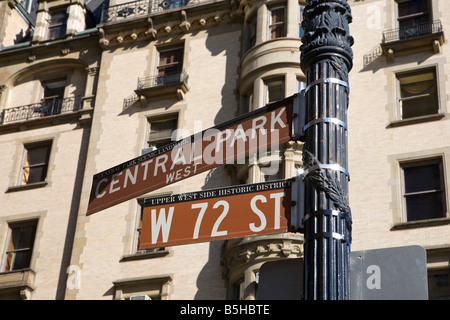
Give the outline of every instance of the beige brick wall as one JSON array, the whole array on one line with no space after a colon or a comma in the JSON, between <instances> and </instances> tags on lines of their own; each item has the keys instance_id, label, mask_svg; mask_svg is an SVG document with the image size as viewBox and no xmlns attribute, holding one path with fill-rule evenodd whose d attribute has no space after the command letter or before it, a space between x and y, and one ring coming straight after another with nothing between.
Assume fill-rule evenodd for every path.
<instances>
[{"instance_id":1,"label":"beige brick wall","mask_svg":"<svg viewBox=\"0 0 450 320\"><path fill-rule=\"evenodd\" d=\"M34 285L36 289L32 294L32 299L55 299L57 291L61 265L68 228L69 214L76 214L76 203L72 202L77 191L77 169L83 156L82 145L88 141L83 141L83 130L74 124L49 126L45 128L13 134L0 136L2 169L6 174L0 175L0 186L3 191L0 195L0 201L3 205L0 215L0 234L5 235L9 223L38 218L39 222L31 267L36 273ZM15 186L18 181L23 154L23 144L32 142L52 140L52 145L47 178L48 185L35 189L5 192L10 187ZM2 236L0 240L0 247L5 248L6 237ZM61 283L64 289L65 280Z\"/></svg>"},{"instance_id":2,"label":"beige brick wall","mask_svg":"<svg viewBox=\"0 0 450 320\"><path fill-rule=\"evenodd\" d=\"M354 52L354 67L350 74L351 95L348 113L349 139L350 202L354 220L352 250L358 250L419 244L426 248L449 245L450 226L446 225L391 231L394 224L399 222L402 208L399 160L410 159L438 154L443 155L446 175L447 203L449 196L448 166L450 137L449 133L450 123L447 113L448 107L448 79L446 70L450 67L448 59L448 46L445 42L441 49L441 53L433 54L431 50L403 56L396 56L393 62L387 62L384 56L380 57L368 66L363 67L363 56L380 43L382 38L382 31L395 27L395 9L389 1L371 1L352 6L353 23L349 26L355 39ZM440 102L445 117L440 120L389 128L387 128L396 113L397 101L395 73L401 71L427 67L436 67L438 71ZM447 2L433 1L434 11L434 19L441 19L446 33L449 18Z\"/></svg>"},{"instance_id":3,"label":"beige brick wall","mask_svg":"<svg viewBox=\"0 0 450 320\"><path fill-rule=\"evenodd\" d=\"M133 254L133 243L138 206L136 200L131 200L87 217L85 213L92 175L120 163L138 156L145 143L147 128L147 117L170 112L179 112L179 125L192 134L197 121L201 121L203 130L234 117L238 105L234 92L238 78L239 42L235 40L240 36L240 28L231 24L199 32L194 36L188 34L179 37L158 39L156 43L141 44L139 48L107 50L103 52L92 133L88 159L88 166L84 186L77 233L76 248L71 263L81 267L81 288L77 291L68 291L67 298L86 299L112 299L114 293L112 282L120 279L173 274L173 286L172 299L225 298L225 286L221 277L220 254L221 242L205 243L172 247L168 256L162 258L120 262L122 256ZM150 101L142 107L138 102L123 112L123 99L131 94L136 87L138 77L155 74L156 45L183 42L185 47L185 62L184 68L189 75L188 90L184 100L171 99ZM207 172L154 192L153 194L168 192L175 193L200 190L207 182ZM230 179L222 168L214 172L215 179L207 187L230 184ZM77 246L81 243L86 245L81 249Z\"/></svg>"}]
</instances>

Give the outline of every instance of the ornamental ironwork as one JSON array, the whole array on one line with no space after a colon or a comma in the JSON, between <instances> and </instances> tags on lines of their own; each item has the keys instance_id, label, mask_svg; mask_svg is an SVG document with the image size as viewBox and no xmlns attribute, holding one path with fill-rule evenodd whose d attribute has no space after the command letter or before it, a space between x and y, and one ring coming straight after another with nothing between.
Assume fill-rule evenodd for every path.
<instances>
[{"instance_id":1,"label":"ornamental ironwork","mask_svg":"<svg viewBox=\"0 0 450 320\"><path fill-rule=\"evenodd\" d=\"M138 78L138 82L137 87L138 90L156 87L160 86L167 85L174 83L187 82L188 76L184 70L179 72L168 73L163 75L147 76Z\"/></svg>"},{"instance_id":2,"label":"ornamental ironwork","mask_svg":"<svg viewBox=\"0 0 450 320\"><path fill-rule=\"evenodd\" d=\"M387 43L401 40L405 39L409 39L421 36L433 34L437 33L442 32L443 28L440 20L436 20L418 24L417 25L399 28L387 30L383 32L383 38L382 42Z\"/></svg>"},{"instance_id":3,"label":"ornamental ironwork","mask_svg":"<svg viewBox=\"0 0 450 320\"><path fill-rule=\"evenodd\" d=\"M175 9L199 3L200 0L139 0L102 8L103 9L101 22L104 23L120 21L121 20L135 18L162 11L167 10Z\"/></svg>"},{"instance_id":4,"label":"ornamental ironwork","mask_svg":"<svg viewBox=\"0 0 450 320\"><path fill-rule=\"evenodd\" d=\"M59 98L54 98L46 100L40 101L42 102L5 109L1 113L0 124L5 124L15 122L24 121L57 115L77 111L82 108L82 97L76 96L77 97Z\"/></svg>"}]
</instances>

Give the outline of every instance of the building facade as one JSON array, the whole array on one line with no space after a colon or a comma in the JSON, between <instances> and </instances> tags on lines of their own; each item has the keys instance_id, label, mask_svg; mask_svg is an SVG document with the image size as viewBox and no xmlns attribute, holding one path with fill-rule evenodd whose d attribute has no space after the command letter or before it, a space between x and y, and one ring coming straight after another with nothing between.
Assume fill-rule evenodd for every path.
<instances>
[{"instance_id":1,"label":"building facade","mask_svg":"<svg viewBox=\"0 0 450 320\"><path fill-rule=\"evenodd\" d=\"M175 140L183 138L295 94L306 87L305 76L300 68L301 24L305 0L229 1L188 0L174 1L2 0L0 4L0 139L3 164L0 222L0 299L124 299L143 294L153 299L255 299L258 288L258 273L262 264L271 260L303 257L303 234L285 233L142 250L138 249L144 198L294 177L302 166L302 143L287 142L276 150L240 164L226 164L91 215L86 215L93 175ZM350 199L353 215L353 251L420 244L427 250L429 298L450 298L450 256L448 198L450 142L447 103L447 55L446 30L450 25L449 5L441 0L349 0L353 13L354 66L350 74L351 93L348 120Z\"/></svg>"}]
</instances>

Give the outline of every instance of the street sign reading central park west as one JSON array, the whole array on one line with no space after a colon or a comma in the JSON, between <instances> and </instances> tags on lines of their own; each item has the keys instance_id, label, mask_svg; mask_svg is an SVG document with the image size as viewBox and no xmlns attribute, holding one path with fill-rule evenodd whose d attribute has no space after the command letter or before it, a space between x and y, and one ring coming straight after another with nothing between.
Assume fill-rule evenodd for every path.
<instances>
[{"instance_id":1,"label":"street sign reading central park west","mask_svg":"<svg viewBox=\"0 0 450 320\"><path fill-rule=\"evenodd\" d=\"M125 201L208 170L226 163L233 163L238 159L243 159L250 154L259 152L290 140L292 135L293 99L288 98L279 102L271 104L224 123L175 142L166 145L149 153L143 155L94 175L87 213L89 215Z\"/></svg>"},{"instance_id":2,"label":"street sign reading central park west","mask_svg":"<svg viewBox=\"0 0 450 320\"><path fill-rule=\"evenodd\" d=\"M241 237L247 236L288 232L291 212L291 180L279 180L268 182L244 185L173 195L149 198L144 201L143 217L139 249L146 249L158 247Z\"/></svg>"}]
</instances>

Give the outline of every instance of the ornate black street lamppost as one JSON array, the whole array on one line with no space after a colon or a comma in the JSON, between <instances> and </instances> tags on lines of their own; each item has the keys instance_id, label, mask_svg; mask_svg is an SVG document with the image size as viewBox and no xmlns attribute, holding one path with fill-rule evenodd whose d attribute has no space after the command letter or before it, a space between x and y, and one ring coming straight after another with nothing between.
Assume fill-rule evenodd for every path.
<instances>
[{"instance_id":1,"label":"ornate black street lamppost","mask_svg":"<svg viewBox=\"0 0 450 320\"><path fill-rule=\"evenodd\" d=\"M349 175L347 169L347 114L349 89L348 73L352 67L353 54L351 47L353 39L350 35L348 25L351 21L351 10L346 0L308 0L304 13L303 27L305 31L301 48L301 67L307 78L307 86L305 90L307 108L303 156L305 175L304 260L305 261L304 298L318 300L349 299L349 259L352 225L350 208L348 202L348 187Z\"/></svg>"}]
</instances>

